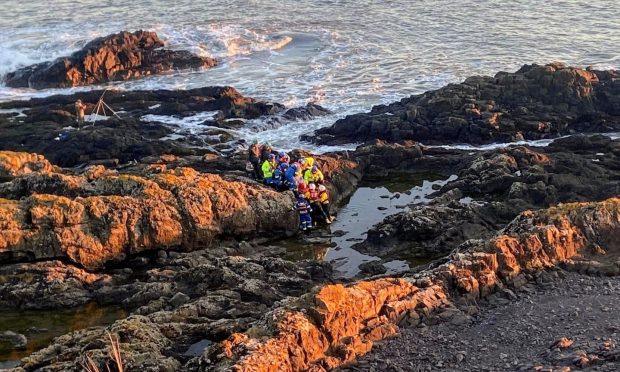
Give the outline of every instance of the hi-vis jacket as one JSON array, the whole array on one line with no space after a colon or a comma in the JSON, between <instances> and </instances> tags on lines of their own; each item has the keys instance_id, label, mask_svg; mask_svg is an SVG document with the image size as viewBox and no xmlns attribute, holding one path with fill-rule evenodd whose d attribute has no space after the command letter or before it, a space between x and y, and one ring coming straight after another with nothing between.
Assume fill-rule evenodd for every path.
<instances>
[{"instance_id":1,"label":"hi-vis jacket","mask_svg":"<svg viewBox=\"0 0 620 372\"><path fill-rule=\"evenodd\" d=\"M272 178L276 165L275 161L272 163L269 162L269 160L267 160L263 162L262 167L263 177L266 178Z\"/></svg>"}]
</instances>

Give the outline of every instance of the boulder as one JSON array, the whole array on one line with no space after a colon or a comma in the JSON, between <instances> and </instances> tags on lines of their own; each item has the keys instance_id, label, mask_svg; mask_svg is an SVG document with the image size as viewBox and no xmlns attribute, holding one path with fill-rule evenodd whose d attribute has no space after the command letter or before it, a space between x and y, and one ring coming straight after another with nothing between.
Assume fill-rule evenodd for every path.
<instances>
[{"instance_id":1,"label":"boulder","mask_svg":"<svg viewBox=\"0 0 620 372\"><path fill-rule=\"evenodd\" d=\"M207 68L214 67L217 63L213 58L196 56L192 52L163 49L164 43L155 33L141 30L133 33L124 31L95 39L88 43L81 49L66 57L59 58L53 61L36 64L22 68L5 76L4 81L7 86L15 88L25 87L39 89L80 86L123 80L129 80L151 75L165 73L177 70Z\"/></svg>"},{"instance_id":2,"label":"boulder","mask_svg":"<svg viewBox=\"0 0 620 372\"><path fill-rule=\"evenodd\" d=\"M490 237L501 227L509 221L504 219L492 206L483 206L472 204L465 205L455 202L447 205L439 205L417 206L387 217L368 231L366 240L353 246L354 249L362 253L385 258L400 258L404 257L437 258L448 254L464 242L470 239L482 239Z\"/></svg>"}]
</instances>

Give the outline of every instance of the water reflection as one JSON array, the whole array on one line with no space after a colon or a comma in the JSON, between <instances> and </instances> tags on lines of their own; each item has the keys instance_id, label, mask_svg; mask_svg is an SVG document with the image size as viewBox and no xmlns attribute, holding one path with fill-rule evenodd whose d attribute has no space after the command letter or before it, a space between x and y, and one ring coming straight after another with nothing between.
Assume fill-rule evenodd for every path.
<instances>
[{"instance_id":1,"label":"water reflection","mask_svg":"<svg viewBox=\"0 0 620 372\"><path fill-rule=\"evenodd\" d=\"M337 276L350 278L360 273L359 265L365 262L380 260L379 257L362 254L353 248L354 244L364 240L367 232L371 227L380 222L386 217L404 210L411 204L423 204L429 201L429 195L437 188L456 178L452 176L447 179L437 175L429 174L391 176L383 180L377 180L362 184L338 213L336 221L329 226L329 231L319 230L307 235L285 243L288 251L287 258L295 260L306 259L319 259L332 263ZM408 270L412 265L425 264L426 260L404 257L400 260L395 260L383 263L388 269L388 274Z\"/></svg>"},{"instance_id":2,"label":"water reflection","mask_svg":"<svg viewBox=\"0 0 620 372\"><path fill-rule=\"evenodd\" d=\"M25 348L17 350L11 345L6 343L0 344L0 368L4 368L14 364L9 361L16 361L40 349L49 345L53 338L67 333L71 331L97 326L107 325L127 316L126 311L116 307L102 307L95 303L90 303L84 306L68 310L60 310L44 311L38 310L16 311L1 311L0 316L0 332L9 331L23 334L27 337L28 342Z\"/></svg>"}]
</instances>

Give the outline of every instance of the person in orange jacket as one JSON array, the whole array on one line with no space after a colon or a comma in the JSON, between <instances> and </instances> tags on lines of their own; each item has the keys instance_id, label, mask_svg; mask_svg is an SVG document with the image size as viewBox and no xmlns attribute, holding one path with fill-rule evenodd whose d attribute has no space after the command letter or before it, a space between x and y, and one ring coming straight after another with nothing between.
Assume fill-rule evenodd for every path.
<instances>
[{"instance_id":1,"label":"person in orange jacket","mask_svg":"<svg viewBox=\"0 0 620 372\"><path fill-rule=\"evenodd\" d=\"M309 201L312 208L313 208L314 218L315 221L319 220L323 220L328 224L332 222L329 215L325 213L324 209L322 207L320 200L319 191L314 183L310 183L308 187L307 198Z\"/></svg>"}]
</instances>

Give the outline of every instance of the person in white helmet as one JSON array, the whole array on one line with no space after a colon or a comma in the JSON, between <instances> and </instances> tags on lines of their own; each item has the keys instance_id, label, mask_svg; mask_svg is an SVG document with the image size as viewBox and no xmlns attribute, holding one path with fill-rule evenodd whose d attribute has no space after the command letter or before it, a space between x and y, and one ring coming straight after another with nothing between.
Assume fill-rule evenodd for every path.
<instances>
[{"instance_id":1,"label":"person in white helmet","mask_svg":"<svg viewBox=\"0 0 620 372\"><path fill-rule=\"evenodd\" d=\"M324 214L326 216L326 223L331 224L335 218L330 215L330 199L329 194L327 188L323 185L318 185L318 205L322 209Z\"/></svg>"}]
</instances>

